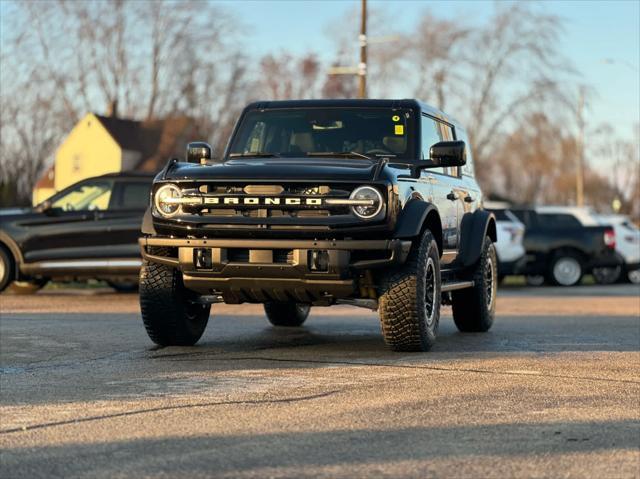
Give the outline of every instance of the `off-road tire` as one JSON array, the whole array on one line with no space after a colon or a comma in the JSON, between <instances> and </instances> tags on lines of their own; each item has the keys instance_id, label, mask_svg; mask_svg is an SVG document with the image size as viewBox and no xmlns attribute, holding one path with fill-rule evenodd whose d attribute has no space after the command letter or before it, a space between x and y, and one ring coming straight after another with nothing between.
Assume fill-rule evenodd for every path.
<instances>
[{"instance_id":1,"label":"off-road tire","mask_svg":"<svg viewBox=\"0 0 640 479\"><path fill-rule=\"evenodd\" d=\"M269 302L264 304L264 310L269 321L272 325L280 327L297 327L302 325L308 317L311 306L292 302Z\"/></svg>"},{"instance_id":2,"label":"off-road tire","mask_svg":"<svg viewBox=\"0 0 640 479\"><path fill-rule=\"evenodd\" d=\"M427 230L419 240L415 242L404 265L391 271L382 278L380 290L379 307L382 334L387 345L395 351L428 351L435 343L439 323L441 294L440 262L437 244L431 232ZM432 275L427 280L427 274Z\"/></svg>"},{"instance_id":3,"label":"off-road tire","mask_svg":"<svg viewBox=\"0 0 640 479\"><path fill-rule=\"evenodd\" d=\"M474 287L452 291L452 308L454 321L459 331L464 332L485 332L489 330L494 322L498 272L495 247L490 237L485 237L481 255L469 276L474 282Z\"/></svg>"},{"instance_id":4,"label":"off-road tire","mask_svg":"<svg viewBox=\"0 0 640 479\"><path fill-rule=\"evenodd\" d=\"M206 327L210 312L210 305L197 304L191 301L197 296L183 286L182 274L176 269L169 266L156 263L152 263L144 260L141 268L139 289L141 310L143 322L150 339L155 343L162 346L169 346L174 345L187 346L194 345L201 337ZM163 255L162 251L154 251L154 254Z\"/></svg>"},{"instance_id":5,"label":"off-road tire","mask_svg":"<svg viewBox=\"0 0 640 479\"><path fill-rule=\"evenodd\" d=\"M0 246L0 292L4 291L12 282L14 278L14 269L15 267L13 258L11 254L2 246Z\"/></svg>"},{"instance_id":6,"label":"off-road tire","mask_svg":"<svg viewBox=\"0 0 640 479\"><path fill-rule=\"evenodd\" d=\"M559 286L574 286L580 284L581 281L584 274L584 267L582 259L578 254L571 251L559 251L554 256L549 266L546 278L548 283ZM563 261L567 261L573 267L577 267L579 270L569 278L569 274L564 277L560 276L556 270L562 267L558 265Z\"/></svg>"}]
</instances>

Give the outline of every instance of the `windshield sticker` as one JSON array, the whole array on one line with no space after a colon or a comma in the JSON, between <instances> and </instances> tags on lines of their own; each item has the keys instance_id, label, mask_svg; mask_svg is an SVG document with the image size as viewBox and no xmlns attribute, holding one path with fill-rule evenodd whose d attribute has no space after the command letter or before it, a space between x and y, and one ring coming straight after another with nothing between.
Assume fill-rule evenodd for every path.
<instances>
[{"instance_id":1,"label":"windshield sticker","mask_svg":"<svg viewBox=\"0 0 640 479\"><path fill-rule=\"evenodd\" d=\"M400 125L402 124L398 125L394 125L395 129L395 134L398 135L404 135L404 125Z\"/></svg>"},{"instance_id":2,"label":"windshield sticker","mask_svg":"<svg viewBox=\"0 0 640 479\"><path fill-rule=\"evenodd\" d=\"M400 116L398 115L394 115L392 118L393 121L396 122L400 121Z\"/></svg>"}]
</instances>

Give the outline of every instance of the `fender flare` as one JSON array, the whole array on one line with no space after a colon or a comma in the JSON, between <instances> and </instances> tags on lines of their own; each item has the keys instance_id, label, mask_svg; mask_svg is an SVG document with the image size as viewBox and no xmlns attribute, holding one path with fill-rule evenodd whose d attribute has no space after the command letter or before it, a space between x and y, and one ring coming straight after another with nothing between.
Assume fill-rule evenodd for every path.
<instances>
[{"instance_id":1,"label":"fender flare","mask_svg":"<svg viewBox=\"0 0 640 479\"><path fill-rule=\"evenodd\" d=\"M396 224L394 238L403 239L409 239L420 235L424 224L430 212L435 211L439 215L436 207L432 204L419 199L411 199L405 205Z\"/></svg>"},{"instance_id":2,"label":"fender flare","mask_svg":"<svg viewBox=\"0 0 640 479\"><path fill-rule=\"evenodd\" d=\"M141 229L142 234L147 235L157 235L153 224L153 220L150 207L148 207L145 212L143 218L142 222Z\"/></svg>"},{"instance_id":3,"label":"fender flare","mask_svg":"<svg viewBox=\"0 0 640 479\"><path fill-rule=\"evenodd\" d=\"M461 233L459 253L457 261L461 266L466 267L473 266L481 256L485 236L489 236L493 242L497 241L496 222L494 214L483 210L477 210L472 213L467 213L463 216L460 229Z\"/></svg>"}]
</instances>

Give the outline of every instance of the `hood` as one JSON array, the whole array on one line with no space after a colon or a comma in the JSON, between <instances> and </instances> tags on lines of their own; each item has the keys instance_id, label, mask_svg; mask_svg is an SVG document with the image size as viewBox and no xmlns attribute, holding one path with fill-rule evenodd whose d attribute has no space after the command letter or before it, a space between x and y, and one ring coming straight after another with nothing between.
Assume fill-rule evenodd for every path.
<instances>
[{"instance_id":1,"label":"hood","mask_svg":"<svg viewBox=\"0 0 640 479\"><path fill-rule=\"evenodd\" d=\"M28 214L32 212L32 208L22 207L9 207L5 208L0 208L0 217L17 216Z\"/></svg>"},{"instance_id":2,"label":"hood","mask_svg":"<svg viewBox=\"0 0 640 479\"><path fill-rule=\"evenodd\" d=\"M8 224L13 222L17 222L28 221L34 218L41 216L41 214L36 212L31 208L0 208L0 226Z\"/></svg>"},{"instance_id":3,"label":"hood","mask_svg":"<svg viewBox=\"0 0 640 479\"><path fill-rule=\"evenodd\" d=\"M375 160L342 158L305 158L235 159L231 159L219 164L203 166L187 163L177 163L166 175L166 180L189 180L196 179L200 180L275 181L315 181L366 182L374 180L378 169L379 162Z\"/></svg>"},{"instance_id":4,"label":"hood","mask_svg":"<svg viewBox=\"0 0 640 479\"><path fill-rule=\"evenodd\" d=\"M0 232L7 229L10 229L16 226L27 226L34 221L38 221L43 217L43 213L38 213L32 209L27 209L11 208L4 211L0 211Z\"/></svg>"}]
</instances>

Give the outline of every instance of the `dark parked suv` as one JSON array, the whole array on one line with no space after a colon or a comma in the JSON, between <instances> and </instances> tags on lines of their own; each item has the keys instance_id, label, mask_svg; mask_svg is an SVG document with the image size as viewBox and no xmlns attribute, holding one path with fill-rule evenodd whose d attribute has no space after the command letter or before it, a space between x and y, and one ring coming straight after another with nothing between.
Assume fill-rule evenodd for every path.
<instances>
[{"instance_id":1,"label":"dark parked suv","mask_svg":"<svg viewBox=\"0 0 640 479\"><path fill-rule=\"evenodd\" d=\"M0 292L15 280L34 288L44 285L49 279L95 278L107 280L115 289L131 289L137 287L137 278L141 263L138 241L142 218L147 207L152 178L149 174L111 174L84 180L66 188L34 208L21 211L0 212Z\"/></svg>"},{"instance_id":2,"label":"dark parked suv","mask_svg":"<svg viewBox=\"0 0 640 479\"><path fill-rule=\"evenodd\" d=\"M384 339L394 350L428 350L435 342L442 302L452 304L455 323L461 331L488 331L494 319L497 276L494 217L484 210L464 129L454 119L416 100L309 100L253 103L244 109L221 161L212 161L210 147L203 143L188 145L186 162L171 160L153 182L151 207L143 224L140 294L142 317L151 340L162 345L188 345L196 343L206 327L212 303L263 303L267 317L275 326L300 326L306 319L311 305L350 304L379 310Z\"/></svg>"}]
</instances>

